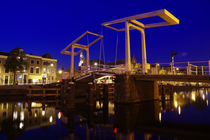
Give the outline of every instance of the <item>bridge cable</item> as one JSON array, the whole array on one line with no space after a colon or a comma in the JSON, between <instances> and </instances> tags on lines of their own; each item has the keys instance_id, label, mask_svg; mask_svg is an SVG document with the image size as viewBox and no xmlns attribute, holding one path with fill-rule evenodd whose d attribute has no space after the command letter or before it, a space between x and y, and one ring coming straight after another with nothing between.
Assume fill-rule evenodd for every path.
<instances>
[{"instance_id":1,"label":"bridge cable","mask_svg":"<svg viewBox=\"0 0 210 140\"><path fill-rule=\"evenodd\" d=\"M102 42L103 52L104 63L105 65L105 53L104 44L104 40L102 38Z\"/></svg>"},{"instance_id":2,"label":"bridge cable","mask_svg":"<svg viewBox=\"0 0 210 140\"><path fill-rule=\"evenodd\" d=\"M117 33L116 44L116 48L115 61L115 66L117 62L118 47L118 38L119 34L117 30Z\"/></svg>"},{"instance_id":3,"label":"bridge cable","mask_svg":"<svg viewBox=\"0 0 210 140\"><path fill-rule=\"evenodd\" d=\"M102 38L100 44L100 50L99 63L100 65L101 54L101 50L102 52L103 51L103 55L104 65L105 63L105 57L104 44L104 38ZM103 35L104 37L103 32L103 27L102 25L101 31L101 35ZM103 50L102 50L102 49L103 49Z\"/></svg>"},{"instance_id":4,"label":"bridge cable","mask_svg":"<svg viewBox=\"0 0 210 140\"><path fill-rule=\"evenodd\" d=\"M87 34L87 45L89 50L89 35ZM90 54L89 54L89 65L90 65ZM86 52L86 56L87 56L87 52ZM86 62L86 65L87 65L87 62ZM89 51L88 53L90 53ZM87 61L87 60L86 60Z\"/></svg>"},{"instance_id":5,"label":"bridge cable","mask_svg":"<svg viewBox=\"0 0 210 140\"><path fill-rule=\"evenodd\" d=\"M99 61L98 59L99 62L98 63L100 67L101 57L101 51L102 41L103 37L100 42L100 46L99 57ZM101 35L104 35L102 33L103 33L102 29L103 31L103 25L101 29Z\"/></svg>"}]
</instances>

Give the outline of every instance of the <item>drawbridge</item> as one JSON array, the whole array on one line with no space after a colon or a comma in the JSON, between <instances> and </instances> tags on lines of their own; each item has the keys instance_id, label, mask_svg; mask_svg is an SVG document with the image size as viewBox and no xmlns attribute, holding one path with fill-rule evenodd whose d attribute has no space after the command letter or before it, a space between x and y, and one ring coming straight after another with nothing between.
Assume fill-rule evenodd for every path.
<instances>
[{"instance_id":1,"label":"drawbridge","mask_svg":"<svg viewBox=\"0 0 210 140\"><path fill-rule=\"evenodd\" d=\"M66 47L61 51L62 54L71 55L71 62L69 78L78 81L92 77L95 78L106 75L112 76L113 75L123 75L127 73L133 77L138 80L145 80L166 81L201 82L205 82L210 83L210 61L190 62L174 62L174 56L172 56L172 62L168 63L156 63L152 64L147 62L146 48L145 37L145 29L179 24L179 19L178 19L168 11L164 9L159 10L141 14L131 16L103 23L102 24L102 30L104 26L105 27L118 32L125 32L125 63L122 65L107 65L103 64L91 65L90 64L89 56L90 58L89 50L91 46L92 46L100 40L103 45L103 31L101 35L88 31L83 34L73 41ZM139 67L137 68L131 63L130 40L130 32L135 29L141 33L141 37L142 61ZM86 51L86 68L78 72L75 72L74 65L74 57L84 51ZM152 23L148 24L144 24L140 21L143 19L149 18L152 17L159 17L165 22ZM93 35L96 39L91 42L87 39L88 40L86 45L79 43L81 39L89 35ZM119 28L121 29L116 28L115 24L120 24L118 23L124 24L124 28ZM75 52L75 49L80 49L79 51ZM120 44L116 42L116 49L118 44Z\"/></svg>"}]
</instances>

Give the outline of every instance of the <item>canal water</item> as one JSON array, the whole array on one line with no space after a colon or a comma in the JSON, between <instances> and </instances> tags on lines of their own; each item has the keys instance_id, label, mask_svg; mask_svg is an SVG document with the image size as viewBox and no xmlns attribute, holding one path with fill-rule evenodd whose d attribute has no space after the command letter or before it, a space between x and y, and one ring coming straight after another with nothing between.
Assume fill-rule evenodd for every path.
<instances>
[{"instance_id":1,"label":"canal water","mask_svg":"<svg viewBox=\"0 0 210 140\"><path fill-rule=\"evenodd\" d=\"M94 101L94 104L80 103L79 102L74 106L75 110L67 100L64 101L52 99L32 100L28 101L6 98L1 99L0 104L0 140L6 140L10 139L21 140L86 140L142 140L157 140L202 139L210 139L210 109L209 105L210 93L210 89L198 89L200 90L182 91L170 93L166 93L160 97L161 101L146 102L131 104L114 104L114 102L110 100L100 100Z\"/></svg>"}]
</instances>

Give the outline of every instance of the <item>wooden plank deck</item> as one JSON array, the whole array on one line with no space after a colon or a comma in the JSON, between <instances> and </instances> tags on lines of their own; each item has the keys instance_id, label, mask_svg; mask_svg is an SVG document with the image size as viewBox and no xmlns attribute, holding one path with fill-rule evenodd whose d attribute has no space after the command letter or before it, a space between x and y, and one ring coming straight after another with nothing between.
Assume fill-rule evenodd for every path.
<instances>
[{"instance_id":1,"label":"wooden plank deck","mask_svg":"<svg viewBox=\"0 0 210 140\"><path fill-rule=\"evenodd\" d=\"M29 97L41 97L52 96L56 96L56 97L60 96L60 89L58 88L29 88L28 87L26 96ZM40 93L33 93L33 91L40 91ZM51 91L50 92L50 93L47 92ZM54 93L51 92L54 91Z\"/></svg>"}]
</instances>

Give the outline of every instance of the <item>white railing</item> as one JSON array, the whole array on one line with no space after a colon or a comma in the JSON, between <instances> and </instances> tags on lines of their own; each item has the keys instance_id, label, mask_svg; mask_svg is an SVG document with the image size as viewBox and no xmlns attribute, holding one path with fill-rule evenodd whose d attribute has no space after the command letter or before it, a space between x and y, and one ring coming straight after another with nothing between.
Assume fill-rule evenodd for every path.
<instances>
[{"instance_id":1,"label":"white railing","mask_svg":"<svg viewBox=\"0 0 210 140\"><path fill-rule=\"evenodd\" d=\"M164 75L162 74L173 75L210 75L210 61L192 61L190 62L176 62L172 65L171 63L160 63L150 64L150 68L148 68L148 73L146 74ZM85 76L91 74L92 72L105 73L122 74L126 72L127 70L125 66L126 65L107 65L100 64L96 65L92 65L87 69L85 69L81 71L74 76L74 78L77 78ZM133 74L141 74L141 68L133 68L132 71Z\"/></svg>"},{"instance_id":2,"label":"white railing","mask_svg":"<svg viewBox=\"0 0 210 140\"><path fill-rule=\"evenodd\" d=\"M153 73L150 70L150 74L167 74L180 75L210 75L210 61L191 61L187 62L175 62L173 66L171 63L157 63L152 65L155 65L155 69L153 66ZM155 73L154 72L155 70L157 72ZM152 69L151 67L150 69Z\"/></svg>"}]
</instances>

